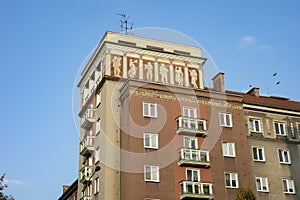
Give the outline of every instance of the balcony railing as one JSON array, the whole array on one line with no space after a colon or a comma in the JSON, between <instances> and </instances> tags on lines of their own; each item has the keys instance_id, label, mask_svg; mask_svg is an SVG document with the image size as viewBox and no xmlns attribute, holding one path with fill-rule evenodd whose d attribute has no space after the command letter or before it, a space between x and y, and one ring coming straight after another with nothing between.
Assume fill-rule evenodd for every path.
<instances>
[{"instance_id":1,"label":"balcony railing","mask_svg":"<svg viewBox=\"0 0 300 200\"><path fill-rule=\"evenodd\" d=\"M206 120L201 119L197 118L183 117L181 116L176 118L177 124L177 131L176 129L177 134L188 134L204 136L207 134Z\"/></svg>"},{"instance_id":2,"label":"balcony railing","mask_svg":"<svg viewBox=\"0 0 300 200\"><path fill-rule=\"evenodd\" d=\"M180 150L179 148L180 159L179 157L178 164L180 166L189 166L202 167L206 167L206 168L210 167L209 151L203 150L191 149L185 148L181 148Z\"/></svg>"},{"instance_id":3,"label":"balcony railing","mask_svg":"<svg viewBox=\"0 0 300 200\"><path fill-rule=\"evenodd\" d=\"M81 170L80 174L81 174L80 182L83 183L90 181L92 173L92 166L89 166L88 165L84 166Z\"/></svg>"},{"instance_id":4,"label":"balcony railing","mask_svg":"<svg viewBox=\"0 0 300 200\"><path fill-rule=\"evenodd\" d=\"M89 110L88 108L84 114L83 114L81 123L81 127L86 129L90 129L93 123L96 122L95 113L95 109L89 108Z\"/></svg>"},{"instance_id":5,"label":"balcony railing","mask_svg":"<svg viewBox=\"0 0 300 200\"><path fill-rule=\"evenodd\" d=\"M213 199L214 195L213 197L212 183L198 182L187 181L183 181L180 183L182 187L182 192L180 195L180 199L198 198L201 199Z\"/></svg>"},{"instance_id":6,"label":"balcony railing","mask_svg":"<svg viewBox=\"0 0 300 200\"><path fill-rule=\"evenodd\" d=\"M85 138L81 141L80 146L80 154L83 156L88 156L92 154L94 150L94 144L95 136L85 136Z\"/></svg>"}]
</instances>

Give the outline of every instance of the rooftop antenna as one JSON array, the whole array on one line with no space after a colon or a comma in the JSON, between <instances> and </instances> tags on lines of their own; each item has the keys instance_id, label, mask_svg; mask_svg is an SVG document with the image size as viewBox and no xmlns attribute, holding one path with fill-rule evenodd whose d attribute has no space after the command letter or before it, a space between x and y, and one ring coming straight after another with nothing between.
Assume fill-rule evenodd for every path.
<instances>
[{"instance_id":1,"label":"rooftop antenna","mask_svg":"<svg viewBox=\"0 0 300 200\"><path fill-rule=\"evenodd\" d=\"M129 34L132 29L133 25L133 23L129 23L129 21L128 21L130 17L125 17L127 16L123 13L121 14L119 13L115 13L118 15L122 17L118 23L119 24L120 22L120 30L121 32L125 32L125 34Z\"/></svg>"}]
</instances>

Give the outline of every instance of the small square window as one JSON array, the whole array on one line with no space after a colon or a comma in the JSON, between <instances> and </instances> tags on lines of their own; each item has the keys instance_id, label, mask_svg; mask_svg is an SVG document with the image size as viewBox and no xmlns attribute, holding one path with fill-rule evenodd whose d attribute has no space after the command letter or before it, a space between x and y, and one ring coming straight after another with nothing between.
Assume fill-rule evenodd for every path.
<instances>
[{"instance_id":1,"label":"small square window","mask_svg":"<svg viewBox=\"0 0 300 200\"><path fill-rule=\"evenodd\" d=\"M264 148L262 147L252 147L253 159L255 161L265 161Z\"/></svg>"},{"instance_id":2,"label":"small square window","mask_svg":"<svg viewBox=\"0 0 300 200\"><path fill-rule=\"evenodd\" d=\"M156 118L157 116L157 104L153 103L145 103L144 101L143 106L143 116L145 117Z\"/></svg>"},{"instance_id":3,"label":"small square window","mask_svg":"<svg viewBox=\"0 0 300 200\"><path fill-rule=\"evenodd\" d=\"M144 146L145 148L149 148L158 149L158 134L148 133L144 133Z\"/></svg>"},{"instance_id":4,"label":"small square window","mask_svg":"<svg viewBox=\"0 0 300 200\"><path fill-rule=\"evenodd\" d=\"M256 183L257 191L260 192L269 192L268 183L268 179L266 178L260 177L256 177Z\"/></svg>"},{"instance_id":5,"label":"small square window","mask_svg":"<svg viewBox=\"0 0 300 200\"><path fill-rule=\"evenodd\" d=\"M259 132L260 134L261 130L261 121L258 119L249 119L250 125L250 131L253 132Z\"/></svg>"},{"instance_id":6,"label":"small square window","mask_svg":"<svg viewBox=\"0 0 300 200\"><path fill-rule=\"evenodd\" d=\"M197 182L200 181L200 171L195 169L186 169L186 180L189 181Z\"/></svg>"},{"instance_id":7,"label":"small square window","mask_svg":"<svg viewBox=\"0 0 300 200\"><path fill-rule=\"evenodd\" d=\"M232 127L232 115L228 113L220 113L220 125L224 127Z\"/></svg>"},{"instance_id":8,"label":"small square window","mask_svg":"<svg viewBox=\"0 0 300 200\"><path fill-rule=\"evenodd\" d=\"M285 124L280 122L276 122L274 123L276 135L286 136Z\"/></svg>"},{"instance_id":9,"label":"small square window","mask_svg":"<svg viewBox=\"0 0 300 200\"><path fill-rule=\"evenodd\" d=\"M226 188L238 188L238 174L236 173L225 173L225 182Z\"/></svg>"},{"instance_id":10,"label":"small square window","mask_svg":"<svg viewBox=\"0 0 300 200\"><path fill-rule=\"evenodd\" d=\"M222 144L223 156L230 157L234 157L236 156L235 151L235 143L231 142L223 142Z\"/></svg>"},{"instance_id":11,"label":"small square window","mask_svg":"<svg viewBox=\"0 0 300 200\"><path fill-rule=\"evenodd\" d=\"M154 182L159 182L159 167L157 166L153 166L145 165L144 168L144 175L145 181Z\"/></svg>"},{"instance_id":12,"label":"small square window","mask_svg":"<svg viewBox=\"0 0 300 200\"><path fill-rule=\"evenodd\" d=\"M283 189L284 193L291 194L295 194L294 180L288 179L282 179L283 183Z\"/></svg>"},{"instance_id":13,"label":"small square window","mask_svg":"<svg viewBox=\"0 0 300 200\"><path fill-rule=\"evenodd\" d=\"M283 164L291 164L291 162L289 150L283 149L278 149L278 154L280 163Z\"/></svg>"}]
</instances>

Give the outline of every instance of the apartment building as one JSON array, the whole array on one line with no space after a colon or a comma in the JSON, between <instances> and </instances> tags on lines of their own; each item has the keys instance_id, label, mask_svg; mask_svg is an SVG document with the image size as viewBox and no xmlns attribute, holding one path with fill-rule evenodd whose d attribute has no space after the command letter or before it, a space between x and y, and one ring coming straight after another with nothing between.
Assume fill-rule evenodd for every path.
<instances>
[{"instance_id":1,"label":"apartment building","mask_svg":"<svg viewBox=\"0 0 300 200\"><path fill-rule=\"evenodd\" d=\"M238 188L249 188L256 193L257 199L292 199L297 197L297 179L299 124L299 103L273 97L261 98L254 94L259 90L255 89L246 94L225 90L223 73L217 74L213 79L213 88L204 88L203 68L207 59L202 57L200 48L117 33L107 32L103 37L93 55L82 72L79 84L81 103L79 115L81 121L79 158L78 189L77 197L81 200L107 199L112 200L146 200L215 199L228 200L235 199Z\"/></svg>"},{"instance_id":2,"label":"apartment building","mask_svg":"<svg viewBox=\"0 0 300 200\"><path fill-rule=\"evenodd\" d=\"M300 102L291 101L287 98L271 96L272 97L261 96L259 93L259 88L252 88L247 94L243 94L244 109L245 115L245 125L247 134L248 150L250 154L251 176L251 181L255 188L257 198L263 200L276 199L289 200L300 199L300 183L299 174L300 164L299 159L300 137Z\"/></svg>"},{"instance_id":3,"label":"apartment building","mask_svg":"<svg viewBox=\"0 0 300 200\"><path fill-rule=\"evenodd\" d=\"M77 178L71 185L64 185L63 188L63 194L57 199L60 200L77 200L78 183L78 182Z\"/></svg>"}]
</instances>

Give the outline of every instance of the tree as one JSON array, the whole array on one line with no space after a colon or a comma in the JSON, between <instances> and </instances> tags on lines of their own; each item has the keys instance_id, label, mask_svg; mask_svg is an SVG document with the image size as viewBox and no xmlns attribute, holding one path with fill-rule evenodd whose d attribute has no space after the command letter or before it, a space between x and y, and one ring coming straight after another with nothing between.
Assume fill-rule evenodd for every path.
<instances>
[{"instance_id":1,"label":"tree","mask_svg":"<svg viewBox=\"0 0 300 200\"><path fill-rule=\"evenodd\" d=\"M254 194L251 189L247 188L249 189L239 188L237 192L236 199L237 200L256 200L256 198Z\"/></svg>"},{"instance_id":2,"label":"tree","mask_svg":"<svg viewBox=\"0 0 300 200\"><path fill-rule=\"evenodd\" d=\"M8 186L8 185L4 183L4 179L5 175L4 173L0 178L0 200L14 200L14 199L10 194L9 196L4 194L4 192L3 192Z\"/></svg>"}]
</instances>

